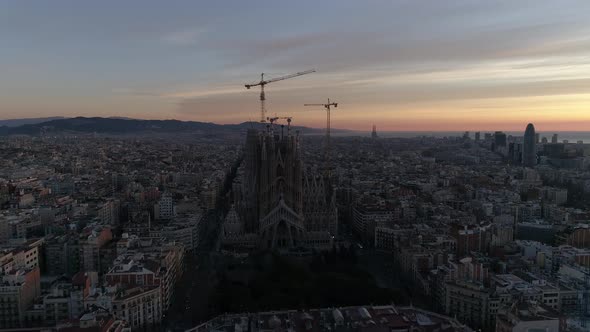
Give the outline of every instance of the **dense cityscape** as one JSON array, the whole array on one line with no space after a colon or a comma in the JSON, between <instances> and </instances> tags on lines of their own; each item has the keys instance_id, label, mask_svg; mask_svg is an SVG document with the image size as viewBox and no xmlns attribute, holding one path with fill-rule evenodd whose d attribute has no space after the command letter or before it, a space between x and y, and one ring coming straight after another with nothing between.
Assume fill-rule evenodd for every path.
<instances>
[{"instance_id":1,"label":"dense cityscape","mask_svg":"<svg viewBox=\"0 0 590 332\"><path fill-rule=\"evenodd\" d=\"M0 332L590 332L590 0L533 1L407 0L192 1L174 0L29 1L3 0L0 9Z\"/></svg>"},{"instance_id":2,"label":"dense cityscape","mask_svg":"<svg viewBox=\"0 0 590 332\"><path fill-rule=\"evenodd\" d=\"M374 126L372 136L331 137L330 159L326 159L325 137L294 132L289 125L257 124L228 139L139 136L48 134L4 137L0 141L1 264L0 327L26 331L128 331L145 330L238 331L312 330L515 331L519 328L578 331L587 330L590 254L588 144L562 142L557 135L537 133L531 123L519 138L501 132L465 134L461 137L380 138Z\"/></svg>"}]
</instances>

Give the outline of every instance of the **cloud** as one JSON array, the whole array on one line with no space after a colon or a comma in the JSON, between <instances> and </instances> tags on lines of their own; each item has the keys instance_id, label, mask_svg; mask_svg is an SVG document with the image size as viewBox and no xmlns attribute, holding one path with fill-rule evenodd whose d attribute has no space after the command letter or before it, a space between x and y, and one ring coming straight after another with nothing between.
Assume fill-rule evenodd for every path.
<instances>
[{"instance_id":1,"label":"cloud","mask_svg":"<svg viewBox=\"0 0 590 332\"><path fill-rule=\"evenodd\" d=\"M203 88L182 91L174 92L170 92L159 94L159 97L165 98L178 99L193 99L204 98L212 96L233 94L240 93L244 93L244 87L228 86L223 87Z\"/></svg>"},{"instance_id":2,"label":"cloud","mask_svg":"<svg viewBox=\"0 0 590 332\"><path fill-rule=\"evenodd\" d=\"M114 89L113 93L124 96L145 97L151 97L161 99L177 100L182 99L194 99L205 98L213 96L242 93L246 90L243 86L233 85L216 85L216 86L185 88L179 88L175 90L161 91L143 91L130 88L124 88Z\"/></svg>"},{"instance_id":3,"label":"cloud","mask_svg":"<svg viewBox=\"0 0 590 332\"><path fill-rule=\"evenodd\" d=\"M101 24L88 24L89 15L67 15L60 20L61 12L39 16L46 27L40 35L20 18L11 24L21 24L14 34L6 38L9 61L1 64L13 74L0 90L14 102L19 90L33 90L35 96L51 95L53 101L62 99L83 100L113 86L130 87L106 91L125 109L135 107L137 112L144 112L145 104L154 108L163 104L182 118L206 119L231 122L258 116L258 89L246 90L243 85L257 80L261 71L272 77L313 68L318 69L317 73L270 85L267 91L269 110L298 111L302 103L322 101L329 97L341 102L341 119L356 119L355 114L366 115L370 111L379 116L406 110L428 108L431 112L422 114L433 122L455 112L468 112L476 118L487 109L477 105L487 105L494 116L509 115L511 110L527 108L530 98L560 96L558 106L573 108L566 103L572 95L590 95L590 72L589 3L585 1L542 2L534 1L501 1L479 2L456 0L428 2L406 1L388 1L368 6L364 3L342 0L338 6L321 2L255 5L243 4L241 10L227 10L227 5L172 5L137 8L131 5L127 12L123 9L104 26L104 17L98 16L94 19ZM73 17L85 24L61 24ZM31 64L48 68L46 72L31 68ZM30 104L30 98L19 97L19 103ZM96 102L97 108L106 103L104 98ZM28 70L13 70L19 66Z\"/></svg>"},{"instance_id":4,"label":"cloud","mask_svg":"<svg viewBox=\"0 0 590 332\"><path fill-rule=\"evenodd\" d=\"M166 43L173 45L180 46L188 46L193 45L200 41L202 37L206 33L207 29L205 28L194 28L190 29L175 31L166 35L161 38Z\"/></svg>"}]
</instances>

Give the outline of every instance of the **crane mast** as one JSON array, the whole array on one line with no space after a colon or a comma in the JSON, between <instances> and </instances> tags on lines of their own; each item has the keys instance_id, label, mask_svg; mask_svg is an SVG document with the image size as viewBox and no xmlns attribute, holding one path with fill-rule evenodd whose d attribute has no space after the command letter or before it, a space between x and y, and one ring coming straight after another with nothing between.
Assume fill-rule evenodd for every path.
<instances>
[{"instance_id":1,"label":"crane mast","mask_svg":"<svg viewBox=\"0 0 590 332\"><path fill-rule=\"evenodd\" d=\"M266 104L265 89L265 85L270 83L288 79L296 77L315 72L315 70L313 69L288 75L280 77L270 79L266 80L264 78L264 73L261 74L261 78L259 82L245 85L246 88L249 89L256 86L260 86L260 122L264 123L267 120L266 115Z\"/></svg>"},{"instance_id":2,"label":"crane mast","mask_svg":"<svg viewBox=\"0 0 590 332\"><path fill-rule=\"evenodd\" d=\"M330 175L331 166L331 162L330 155L331 153L330 140L331 123L330 114L332 105L335 109L338 105L338 103L330 102L330 99L328 97L328 103L322 104L304 104L304 106L321 106L325 108L327 116L326 126L325 149L324 153L325 165L325 169L328 176Z\"/></svg>"}]
</instances>

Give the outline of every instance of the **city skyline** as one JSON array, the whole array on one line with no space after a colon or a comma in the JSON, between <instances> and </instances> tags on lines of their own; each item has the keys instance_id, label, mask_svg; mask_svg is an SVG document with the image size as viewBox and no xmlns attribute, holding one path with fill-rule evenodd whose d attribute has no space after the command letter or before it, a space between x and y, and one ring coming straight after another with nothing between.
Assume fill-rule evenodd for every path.
<instances>
[{"instance_id":1,"label":"city skyline","mask_svg":"<svg viewBox=\"0 0 590 332\"><path fill-rule=\"evenodd\" d=\"M277 4L269 3L247 4L236 2L231 5L141 2L86 4L64 1L29 6L17 1L3 3L0 13L0 36L5 43L0 58L0 69L5 74L0 81L0 119L52 116L118 116L147 119L173 119L222 123L236 123L259 119L258 92L242 86L256 81L262 71L273 77L313 68L318 73L270 86L267 91L268 115L293 116L299 125L321 128L325 121L325 112L304 109L303 104L321 102L330 97L341 104L332 117L332 127L367 131L376 122L380 131L490 131L495 130L520 131L531 121L539 131L585 131L590 123L590 92L587 84L590 80L589 3L581 1L550 2L507 2L471 3L462 1L417 3L404 1L361 3L356 2Z\"/></svg>"}]
</instances>

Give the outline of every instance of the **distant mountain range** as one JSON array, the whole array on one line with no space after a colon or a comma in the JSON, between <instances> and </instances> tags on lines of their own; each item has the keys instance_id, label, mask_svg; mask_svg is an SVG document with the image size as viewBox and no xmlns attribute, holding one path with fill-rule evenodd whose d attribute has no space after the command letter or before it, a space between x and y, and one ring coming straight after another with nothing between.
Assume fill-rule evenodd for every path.
<instances>
[{"instance_id":1,"label":"distant mountain range","mask_svg":"<svg viewBox=\"0 0 590 332\"><path fill-rule=\"evenodd\" d=\"M213 123L188 121L170 120L145 120L122 118L77 117L75 118L56 118L0 120L0 135L4 136L11 135L29 135L36 136L42 133L88 133L111 134L169 133L194 133L209 134L238 132L254 126L258 126L261 124L249 122L238 124L230 124L222 125ZM292 130L299 130L304 134L320 134L324 132L324 128L314 128L294 126ZM333 131L343 133L348 132L352 133L353 131L333 129Z\"/></svg>"},{"instance_id":2,"label":"distant mountain range","mask_svg":"<svg viewBox=\"0 0 590 332\"><path fill-rule=\"evenodd\" d=\"M66 117L46 117L44 118L32 118L18 119L14 119L0 120L0 127L4 126L9 127L15 127L27 124L35 124L49 121L54 120L63 119Z\"/></svg>"}]
</instances>

